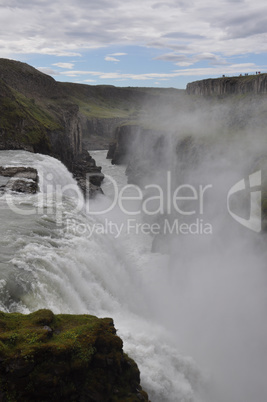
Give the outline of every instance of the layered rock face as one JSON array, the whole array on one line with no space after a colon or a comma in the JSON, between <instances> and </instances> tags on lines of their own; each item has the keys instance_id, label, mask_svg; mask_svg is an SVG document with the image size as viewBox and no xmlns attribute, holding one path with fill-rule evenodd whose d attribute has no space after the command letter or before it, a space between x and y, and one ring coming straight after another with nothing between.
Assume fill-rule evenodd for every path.
<instances>
[{"instance_id":1,"label":"layered rock face","mask_svg":"<svg viewBox=\"0 0 267 402\"><path fill-rule=\"evenodd\" d=\"M82 140L82 120L78 105L68 100L63 88L52 78L23 63L10 60L1 59L0 66L0 149L19 149L51 155L61 160L76 177L80 183L87 173L91 173L90 180L93 186L99 187L103 178L100 174L96 184L95 174L100 173L101 168L97 169L94 163L84 163Z\"/></svg>"},{"instance_id":2,"label":"layered rock face","mask_svg":"<svg viewBox=\"0 0 267 402\"><path fill-rule=\"evenodd\" d=\"M38 191L38 174L35 168L27 167L7 167L5 168L0 166L0 192L12 191L16 192L34 194Z\"/></svg>"},{"instance_id":3,"label":"layered rock face","mask_svg":"<svg viewBox=\"0 0 267 402\"><path fill-rule=\"evenodd\" d=\"M124 164L127 166L126 171L129 183L134 183L138 185L141 185L144 178L148 179L154 172L158 168L163 165L168 165L168 161L164 157L165 147L167 144L166 138L166 133L160 130L146 129L138 125L125 125L118 128L116 131L114 140L110 143L107 155L107 159L111 159L112 164Z\"/></svg>"},{"instance_id":4,"label":"layered rock face","mask_svg":"<svg viewBox=\"0 0 267 402\"><path fill-rule=\"evenodd\" d=\"M192 95L202 95L207 96L218 95L220 96L236 94L245 94L249 93L254 94L267 94L267 74L258 74L256 75L247 76L231 77L225 77L214 79L208 79L197 81L187 84L186 90L187 94Z\"/></svg>"},{"instance_id":5,"label":"layered rock face","mask_svg":"<svg viewBox=\"0 0 267 402\"><path fill-rule=\"evenodd\" d=\"M134 143L137 143L139 147L140 133L141 128L137 125L124 125L116 129L114 138L109 145L109 151L108 149L107 159L111 159L112 164L127 164L129 157L129 155L133 154L134 150Z\"/></svg>"},{"instance_id":6,"label":"layered rock face","mask_svg":"<svg viewBox=\"0 0 267 402\"><path fill-rule=\"evenodd\" d=\"M83 136L83 147L89 150L98 150L102 149L105 150L108 148L109 144L113 137L117 127L121 125L125 119L117 117L113 118L99 118L95 117L88 119L83 116L81 116Z\"/></svg>"},{"instance_id":7,"label":"layered rock face","mask_svg":"<svg viewBox=\"0 0 267 402\"><path fill-rule=\"evenodd\" d=\"M145 88L120 88L108 85L99 85L95 86L57 82L51 77L24 63L6 59L0 59L0 149L19 149L51 155L59 159L77 176L77 165L82 158L82 167L91 165L84 162L84 150L106 149L117 128L126 124L137 124L139 114L151 106L162 102L170 104L177 96L181 96L183 92L175 89ZM84 181L84 173L95 173L95 165L92 171L82 172L80 183ZM96 178L90 183L95 186Z\"/></svg>"},{"instance_id":8,"label":"layered rock face","mask_svg":"<svg viewBox=\"0 0 267 402\"><path fill-rule=\"evenodd\" d=\"M104 178L104 174L101 172L102 168L96 165L95 161L86 150L82 150L84 151L78 155L74 160L72 166L72 170L73 174L77 181L77 182L86 198L93 198L98 194L103 192L101 188L101 184Z\"/></svg>"},{"instance_id":9,"label":"layered rock face","mask_svg":"<svg viewBox=\"0 0 267 402\"><path fill-rule=\"evenodd\" d=\"M92 402L113 401L130 402L148 401L148 396L142 389L140 385L140 374L136 363L124 353L122 340L116 335L116 330L112 319L108 318L99 319L89 315L55 315L49 310L40 310L31 314L7 313L0 312L0 401L37 401L48 402L69 401Z\"/></svg>"},{"instance_id":10,"label":"layered rock face","mask_svg":"<svg viewBox=\"0 0 267 402\"><path fill-rule=\"evenodd\" d=\"M66 102L63 92L54 79L36 70L27 64L9 60L1 59L0 68L0 108L1 112L0 131L0 149L23 149L51 155L59 158L62 162L68 166L71 164L72 159L82 151L82 137L79 113L79 107L71 102Z\"/></svg>"},{"instance_id":11,"label":"layered rock face","mask_svg":"<svg viewBox=\"0 0 267 402\"><path fill-rule=\"evenodd\" d=\"M58 106L52 100L63 96L57 86L56 82L53 78L43 74L25 63L21 63L13 60L1 59L0 64L0 109L1 113L0 128L0 149L21 149L30 150L47 154L57 154L60 148L54 150L49 138L54 133L55 137L62 137L65 133L64 118ZM65 148L69 146L68 139ZM50 104L46 103L49 98ZM61 148L63 148L63 143L61 143Z\"/></svg>"}]
</instances>

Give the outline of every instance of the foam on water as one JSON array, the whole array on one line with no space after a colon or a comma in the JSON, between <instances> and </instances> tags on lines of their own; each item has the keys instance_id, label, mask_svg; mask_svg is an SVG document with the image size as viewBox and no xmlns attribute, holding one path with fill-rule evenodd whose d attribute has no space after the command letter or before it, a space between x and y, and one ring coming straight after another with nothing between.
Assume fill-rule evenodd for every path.
<instances>
[{"instance_id":1,"label":"foam on water","mask_svg":"<svg viewBox=\"0 0 267 402\"><path fill-rule=\"evenodd\" d=\"M142 384L152 401L185 402L200 401L199 392L203 378L193 359L185 356L177 349L173 338L156 319L151 298L151 290L155 279L153 275L166 264L166 257L150 253L151 240L150 236L121 236L117 238L108 233L93 233L90 237L87 232L71 230L79 224L81 229L102 222L104 217L91 215L83 208L77 212L76 195L80 193L71 175L61 163L51 157L19 151L2 151L0 155L1 165L10 166L33 166L39 170L41 194L33 195L12 194L13 202L19 210L32 211L35 207L36 213L27 215L12 211L8 205L5 196L0 198L1 216L0 308L5 311L17 311L25 313L41 308L50 308L55 313L83 313L94 314L101 317L110 316L114 318L115 325L124 342L124 348L137 362L141 371ZM71 183L72 190L65 191L63 198L57 198L57 186L67 187ZM122 186L125 182L123 168L113 168ZM113 211L113 219L124 221L118 211ZM104 196L95 203L107 202ZM104 162L104 152L98 154Z\"/></svg>"}]
</instances>

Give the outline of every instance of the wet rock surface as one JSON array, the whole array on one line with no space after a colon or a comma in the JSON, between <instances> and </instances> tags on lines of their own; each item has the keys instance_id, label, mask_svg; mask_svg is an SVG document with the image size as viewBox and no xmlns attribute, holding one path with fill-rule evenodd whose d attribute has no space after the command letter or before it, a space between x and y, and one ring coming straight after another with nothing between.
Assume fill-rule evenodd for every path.
<instances>
[{"instance_id":1,"label":"wet rock surface","mask_svg":"<svg viewBox=\"0 0 267 402\"><path fill-rule=\"evenodd\" d=\"M38 190L38 174L36 169L29 167L4 167L0 166L0 189L1 193L11 191L20 193L31 194L35 194Z\"/></svg>"},{"instance_id":2,"label":"wet rock surface","mask_svg":"<svg viewBox=\"0 0 267 402\"><path fill-rule=\"evenodd\" d=\"M102 168L96 165L95 161L86 150L82 150L84 151L78 155L75 159L73 163L72 168L73 175L82 191L85 196L91 198L95 196L100 193L103 194L103 192L101 188L101 184L104 178L104 174L101 172Z\"/></svg>"}]
</instances>

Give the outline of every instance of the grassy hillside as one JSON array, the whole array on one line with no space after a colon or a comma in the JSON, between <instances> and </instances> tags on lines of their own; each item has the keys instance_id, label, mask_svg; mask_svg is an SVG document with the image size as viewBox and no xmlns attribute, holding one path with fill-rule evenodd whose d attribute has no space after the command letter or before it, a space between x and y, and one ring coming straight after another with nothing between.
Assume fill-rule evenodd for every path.
<instances>
[{"instance_id":1,"label":"grassy hillside","mask_svg":"<svg viewBox=\"0 0 267 402\"><path fill-rule=\"evenodd\" d=\"M51 146L51 136L59 132L64 136L64 132L68 130L68 107L76 106L79 110L83 139L93 138L95 148L99 143L103 147L107 146L117 125L139 123L145 120L150 108L161 104L168 105L175 104L175 99L181 95L184 91L174 89L146 88L120 88L109 85L99 85L93 86L80 84L56 82L53 78L42 73L27 64L12 60L0 59L0 139L1 147L17 147L26 145L40 151L42 147L37 144L45 144L46 153Z\"/></svg>"},{"instance_id":2,"label":"grassy hillside","mask_svg":"<svg viewBox=\"0 0 267 402\"><path fill-rule=\"evenodd\" d=\"M8 86L0 79L0 131L2 147L9 144L13 147L20 147L20 145L25 145L32 146L34 150L38 151L38 148L41 144L49 150L49 143L47 135L47 131L60 130L64 129L52 114L49 114L47 110L36 103L34 98L29 98L16 90Z\"/></svg>"},{"instance_id":3,"label":"grassy hillside","mask_svg":"<svg viewBox=\"0 0 267 402\"><path fill-rule=\"evenodd\" d=\"M168 98L176 96L184 92L184 91L175 89L155 88L128 87L122 88L109 85L102 85L92 86L80 84L66 83L59 83L60 87L66 95L68 94L70 100L79 105L81 113L90 118L123 118L130 119L135 118L139 114L143 107L146 107L148 103L152 104L159 101L159 98L164 97L166 101Z\"/></svg>"}]
</instances>

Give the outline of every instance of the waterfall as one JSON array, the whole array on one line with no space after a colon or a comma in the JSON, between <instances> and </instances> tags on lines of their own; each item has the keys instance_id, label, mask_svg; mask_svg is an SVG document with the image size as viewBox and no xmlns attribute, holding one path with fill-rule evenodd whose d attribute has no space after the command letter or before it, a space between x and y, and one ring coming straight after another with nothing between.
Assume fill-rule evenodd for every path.
<instances>
[{"instance_id":1,"label":"waterfall","mask_svg":"<svg viewBox=\"0 0 267 402\"><path fill-rule=\"evenodd\" d=\"M2 311L27 313L42 308L49 308L55 313L93 314L101 317L110 316L114 319L118 334L123 339L125 352L135 359L141 371L141 382L153 402L171 401L200 401L199 391L204 378L193 359L184 355L175 344L175 339L158 320L154 312L150 289L154 280L151 265L157 270L166 264L166 256L150 254L151 240L149 236L123 236L115 238L112 234L93 231L90 236L88 230L103 222L106 217L90 214L86 205L80 205L80 191L68 170L57 160L51 157L19 151L0 151L1 166L32 166L38 170L40 191L37 195L13 194L11 203L10 196L3 195L0 199L1 215L0 307ZM95 209L101 204L109 203L106 196L95 201ZM112 211L113 219L122 220L118 211ZM63 196L58 194L63 187Z\"/></svg>"},{"instance_id":2,"label":"waterfall","mask_svg":"<svg viewBox=\"0 0 267 402\"><path fill-rule=\"evenodd\" d=\"M141 382L152 402L265 402L267 393L265 375L267 368L267 328L265 316L267 303L266 280L266 237L243 228L227 214L225 193L244 176L241 167L233 173L232 166L226 158L211 158L193 175L194 183L201 183L203 171L206 180L203 184L213 183L208 211L214 231L211 236L181 235L170 237L170 254L151 253L152 236L142 231L127 230L126 224L140 203L138 189L132 185L125 189L126 181L123 166L111 166L104 151L95 151L93 156L106 175L103 187L105 194L85 204L75 181L65 167L57 160L47 156L18 151L0 151L1 166L32 166L38 170L40 178L40 193L31 195L17 194L0 196L1 221L0 234L0 308L4 311L28 313L40 308L49 308L55 313L92 314L101 317L113 317L119 336L123 339L125 352L135 359L141 371ZM111 208L114 191L124 196L123 205L131 213L127 217L116 204ZM137 226L142 222L142 214L133 215ZM136 200L128 202L126 196L133 193ZM122 230L118 235L111 224Z\"/></svg>"}]
</instances>

